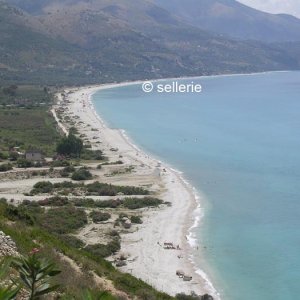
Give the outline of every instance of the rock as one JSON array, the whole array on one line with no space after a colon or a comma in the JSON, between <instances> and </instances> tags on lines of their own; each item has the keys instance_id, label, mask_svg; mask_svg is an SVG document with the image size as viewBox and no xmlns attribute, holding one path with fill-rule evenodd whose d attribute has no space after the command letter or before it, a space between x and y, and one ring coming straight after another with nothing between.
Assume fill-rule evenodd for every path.
<instances>
[{"instance_id":1,"label":"rock","mask_svg":"<svg viewBox=\"0 0 300 300\"><path fill-rule=\"evenodd\" d=\"M1 230L0 233L0 257L7 256L18 256L19 254L15 243L10 237L5 235Z\"/></svg>"}]
</instances>

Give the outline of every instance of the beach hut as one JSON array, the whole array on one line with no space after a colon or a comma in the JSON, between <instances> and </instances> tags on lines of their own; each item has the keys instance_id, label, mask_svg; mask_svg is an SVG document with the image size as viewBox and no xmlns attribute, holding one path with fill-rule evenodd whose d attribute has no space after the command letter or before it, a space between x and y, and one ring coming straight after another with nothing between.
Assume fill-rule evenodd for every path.
<instances>
[{"instance_id":1,"label":"beach hut","mask_svg":"<svg viewBox=\"0 0 300 300\"><path fill-rule=\"evenodd\" d=\"M34 149L26 151L25 156L26 160L39 162L43 160L43 156L42 152L38 150L32 150Z\"/></svg>"}]
</instances>

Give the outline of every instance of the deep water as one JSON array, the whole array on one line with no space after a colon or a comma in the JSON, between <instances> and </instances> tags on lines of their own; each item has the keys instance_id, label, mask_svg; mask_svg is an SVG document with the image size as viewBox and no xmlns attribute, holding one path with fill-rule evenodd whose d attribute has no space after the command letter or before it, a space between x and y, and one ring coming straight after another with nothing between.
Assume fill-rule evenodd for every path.
<instances>
[{"instance_id":1,"label":"deep water","mask_svg":"<svg viewBox=\"0 0 300 300\"><path fill-rule=\"evenodd\" d=\"M192 81L203 84L203 92L199 94L172 94L144 93L139 85L103 90L94 95L94 105L97 111L111 127L125 129L128 134L140 147L183 172L185 177L200 191L206 196L202 204L204 211L204 218L195 232L199 240L199 250L195 252L195 261L210 277L223 298L227 300L270 300L279 299L290 300L299 299L300 291L300 72L282 72L240 76L227 76L200 78ZM192 80L182 80L180 82L191 82Z\"/></svg>"}]
</instances>

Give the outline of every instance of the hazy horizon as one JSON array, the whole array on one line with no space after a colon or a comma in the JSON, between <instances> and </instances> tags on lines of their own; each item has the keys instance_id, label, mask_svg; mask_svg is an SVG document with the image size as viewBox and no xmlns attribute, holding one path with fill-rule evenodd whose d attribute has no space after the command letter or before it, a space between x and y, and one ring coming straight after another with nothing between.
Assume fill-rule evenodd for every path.
<instances>
[{"instance_id":1,"label":"hazy horizon","mask_svg":"<svg viewBox=\"0 0 300 300\"><path fill-rule=\"evenodd\" d=\"M300 1L298 0L284 0L286 1L278 0L267 0L263 1L259 0L237 0L240 2L251 7L264 11L271 13L276 13L274 14L282 13L289 14L297 17L300 18Z\"/></svg>"}]
</instances>

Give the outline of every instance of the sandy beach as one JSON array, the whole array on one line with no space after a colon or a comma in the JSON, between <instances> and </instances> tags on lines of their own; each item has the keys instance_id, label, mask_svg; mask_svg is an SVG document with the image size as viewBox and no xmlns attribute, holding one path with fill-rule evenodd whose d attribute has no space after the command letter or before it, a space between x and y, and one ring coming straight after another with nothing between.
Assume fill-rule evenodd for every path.
<instances>
[{"instance_id":1,"label":"sandy beach","mask_svg":"<svg viewBox=\"0 0 300 300\"><path fill-rule=\"evenodd\" d=\"M197 274L191 260L193 250L189 242L189 229L193 226L195 219L194 211L199 207L199 203L191 186L183 180L180 173L170 168L165 164L154 159L139 149L128 139L123 131L108 128L103 120L96 114L91 101L92 95L97 91L118 86L138 83L140 82L117 84L87 87L66 90L64 98L61 94L57 95L57 104L52 111L58 121L55 111L63 107L64 113L76 118L77 122L76 127L81 135L83 133L94 149L101 149L111 162L121 158L124 164L135 167L134 178L126 178L126 176L117 179L119 184L131 184L135 182L150 186L150 190L156 194L163 200L172 204L158 209L151 209L143 211L143 224L138 226L138 229L131 233L123 234L121 252L129 256L128 265L121 268L122 271L130 273L137 277L142 279L159 290L166 292L172 295L182 292L189 294L193 291L199 294L208 293L219 299L217 294L209 280ZM184 281L176 275L176 270L181 270L193 278L191 281ZM163 248L166 242L175 244L178 249L172 250L167 250ZM65 133L68 129L67 124L59 122L59 126Z\"/></svg>"}]
</instances>

